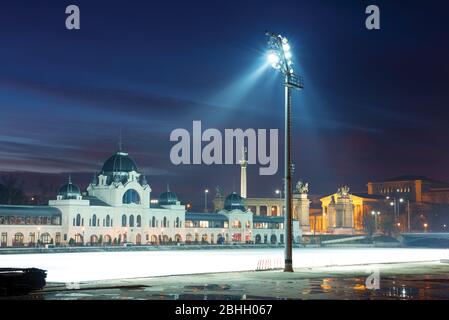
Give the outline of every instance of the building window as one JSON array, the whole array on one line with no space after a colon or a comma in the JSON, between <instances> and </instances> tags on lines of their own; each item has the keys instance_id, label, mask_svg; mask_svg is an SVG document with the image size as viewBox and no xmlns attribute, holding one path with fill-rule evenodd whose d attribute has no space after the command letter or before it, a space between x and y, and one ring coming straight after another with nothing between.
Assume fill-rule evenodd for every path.
<instances>
[{"instance_id":1,"label":"building window","mask_svg":"<svg viewBox=\"0 0 449 320\"><path fill-rule=\"evenodd\" d=\"M271 206L271 216L277 216L278 214L278 207L276 206Z\"/></svg>"},{"instance_id":2,"label":"building window","mask_svg":"<svg viewBox=\"0 0 449 320\"><path fill-rule=\"evenodd\" d=\"M176 228L180 228L180 220L178 216L175 221L175 226Z\"/></svg>"},{"instance_id":3,"label":"building window","mask_svg":"<svg viewBox=\"0 0 449 320\"><path fill-rule=\"evenodd\" d=\"M232 228L241 228L241 222L238 220L234 220L232 223Z\"/></svg>"},{"instance_id":4,"label":"building window","mask_svg":"<svg viewBox=\"0 0 449 320\"><path fill-rule=\"evenodd\" d=\"M122 227L126 227L127 223L127 220L126 215L122 215Z\"/></svg>"},{"instance_id":5,"label":"building window","mask_svg":"<svg viewBox=\"0 0 449 320\"><path fill-rule=\"evenodd\" d=\"M23 246L24 238L23 234L21 233L17 233L14 235L14 239L13 246Z\"/></svg>"},{"instance_id":6,"label":"building window","mask_svg":"<svg viewBox=\"0 0 449 320\"><path fill-rule=\"evenodd\" d=\"M140 198L139 194L136 190L132 189L128 190L127 190L123 196L122 203L125 204L140 204Z\"/></svg>"},{"instance_id":7,"label":"building window","mask_svg":"<svg viewBox=\"0 0 449 320\"><path fill-rule=\"evenodd\" d=\"M163 219L163 227L167 227L167 219L165 216Z\"/></svg>"},{"instance_id":8,"label":"building window","mask_svg":"<svg viewBox=\"0 0 449 320\"><path fill-rule=\"evenodd\" d=\"M58 233L56 233L55 238L55 244L58 245L61 243L61 235L58 231Z\"/></svg>"},{"instance_id":9,"label":"building window","mask_svg":"<svg viewBox=\"0 0 449 320\"><path fill-rule=\"evenodd\" d=\"M1 245L2 247L7 246L7 233L2 233L1 236Z\"/></svg>"},{"instance_id":10,"label":"building window","mask_svg":"<svg viewBox=\"0 0 449 320\"><path fill-rule=\"evenodd\" d=\"M97 219L95 213L92 218L92 225L93 227L97 226Z\"/></svg>"},{"instance_id":11,"label":"building window","mask_svg":"<svg viewBox=\"0 0 449 320\"><path fill-rule=\"evenodd\" d=\"M200 221L199 223L199 227L202 228L209 228L209 221Z\"/></svg>"},{"instance_id":12,"label":"building window","mask_svg":"<svg viewBox=\"0 0 449 320\"><path fill-rule=\"evenodd\" d=\"M267 206L261 206L259 207L260 213L260 215L263 216L267 216Z\"/></svg>"},{"instance_id":13,"label":"building window","mask_svg":"<svg viewBox=\"0 0 449 320\"><path fill-rule=\"evenodd\" d=\"M156 227L156 218L153 216L151 220L151 222L150 226L154 228Z\"/></svg>"},{"instance_id":14,"label":"building window","mask_svg":"<svg viewBox=\"0 0 449 320\"><path fill-rule=\"evenodd\" d=\"M29 243L31 244L35 244L36 240L34 231L33 233L32 231L29 235Z\"/></svg>"},{"instance_id":15,"label":"building window","mask_svg":"<svg viewBox=\"0 0 449 320\"><path fill-rule=\"evenodd\" d=\"M47 244L51 243L51 238L50 234L47 233L43 233L41 236L41 241L43 244Z\"/></svg>"},{"instance_id":16,"label":"building window","mask_svg":"<svg viewBox=\"0 0 449 320\"><path fill-rule=\"evenodd\" d=\"M134 217L132 214L129 219L129 225L130 227L134 227Z\"/></svg>"},{"instance_id":17,"label":"building window","mask_svg":"<svg viewBox=\"0 0 449 320\"><path fill-rule=\"evenodd\" d=\"M80 214L77 214L76 219L76 226L80 226L81 224L81 218Z\"/></svg>"},{"instance_id":18,"label":"building window","mask_svg":"<svg viewBox=\"0 0 449 320\"><path fill-rule=\"evenodd\" d=\"M141 227L141 217L139 214L137 217L137 225L135 226L140 227Z\"/></svg>"}]
</instances>

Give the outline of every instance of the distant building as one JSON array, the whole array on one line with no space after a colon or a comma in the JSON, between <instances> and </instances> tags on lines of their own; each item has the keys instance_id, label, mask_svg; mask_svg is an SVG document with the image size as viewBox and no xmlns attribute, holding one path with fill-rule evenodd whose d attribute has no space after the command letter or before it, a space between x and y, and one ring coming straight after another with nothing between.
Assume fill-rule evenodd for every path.
<instances>
[{"instance_id":1,"label":"distant building","mask_svg":"<svg viewBox=\"0 0 449 320\"><path fill-rule=\"evenodd\" d=\"M405 175L378 182L368 182L368 194L377 194L387 196L398 196L403 197L413 202L420 203L445 204L449 204L449 183L442 182L421 176Z\"/></svg>"},{"instance_id":2,"label":"distant building","mask_svg":"<svg viewBox=\"0 0 449 320\"><path fill-rule=\"evenodd\" d=\"M399 222L403 231L408 230L408 224L410 219L410 229L417 231L448 231L449 219L449 183L444 182L421 176L405 175L377 182L369 182L367 185L369 194L376 195L380 195L391 202L392 206L399 218Z\"/></svg>"}]
</instances>

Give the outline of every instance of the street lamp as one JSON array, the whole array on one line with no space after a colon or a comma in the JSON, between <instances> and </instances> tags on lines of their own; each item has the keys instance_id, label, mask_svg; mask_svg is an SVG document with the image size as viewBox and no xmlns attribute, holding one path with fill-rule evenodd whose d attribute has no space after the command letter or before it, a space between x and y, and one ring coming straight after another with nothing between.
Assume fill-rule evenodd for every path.
<instances>
[{"instance_id":1,"label":"street lamp","mask_svg":"<svg viewBox=\"0 0 449 320\"><path fill-rule=\"evenodd\" d=\"M423 224L424 230L426 232L427 232L428 224L426 223Z\"/></svg>"},{"instance_id":2,"label":"street lamp","mask_svg":"<svg viewBox=\"0 0 449 320\"><path fill-rule=\"evenodd\" d=\"M204 207L204 212L208 212L207 205L207 196L209 192L208 188L207 190L206 188L204 191L205 198Z\"/></svg>"},{"instance_id":3,"label":"street lamp","mask_svg":"<svg viewBox=\"0 0 449 320\"><path fill-rule=\"evenodd\" d=\"M275 192L278 196L279 194L280 206L279 215L282 216L283 214L282 210L283 212L282 197L282 191L279 189L278 188Z\"/></svg>"},{"instance_id":4,"label":"street lamp","mask_svg":"<svg viewBox=\"0 0 449 320\"><path fill-rule=\"evenodd\" d=\"M372 211L371 213L374 218L375 225L374 230L376 233L378 228L378 223L377 218L380 214L380 212L379 211L375 212L377 211Z\"/></svg>"},{"instance_id":5,"label":"street lamp","mask_svg":"<svg viewBox=\"0 0 449 320\"><path fill-rule=\"evenodd\" d=\"M40 244L40 232L41 228L39 227L37 228L38 232L37 243L36 242L37 246L38 248Z\"/></svg>"},{"instance_id":6,"label":"street lamp","mask_svg":"<svg viewBox=\"0 0 449 320\"><path fill-rule=\"evenodd\" d=\"M268 45L269 49L268 60L273 68L280 71L284 77L285 95L285 123L284 127L285 133L285 151L284 176L285 208L284 228L285 234L285 254L284 252L285 263L284 272L293 272L292 253L292 205L291 164L291 93L292 89L303 89L302 78L294 74L291 49L288 39L280 35L274 34L270 32L265 32L268 39Z\"/></svg>"},{"instance_id":7,"label":"street lamp","mask_svg":"<svg viewBox=\"0 0 449 320\"><path fill-rule=\"evenodd\" d=\"M85 238L84 240L85 234L85 227L83 227L82 231L83 229L83 238L82 236L83 240L82 238L83 242L83 247L85 244Z\"/></svg>"}]
</instances>

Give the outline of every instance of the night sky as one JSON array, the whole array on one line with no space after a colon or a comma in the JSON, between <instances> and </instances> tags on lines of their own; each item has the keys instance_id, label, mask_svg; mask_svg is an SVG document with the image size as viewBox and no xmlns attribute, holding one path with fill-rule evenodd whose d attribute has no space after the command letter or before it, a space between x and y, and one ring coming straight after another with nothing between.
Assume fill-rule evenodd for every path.
<instances>
[{"instance_id":1,"label":"night sky","mask_svg":"<svg viewBox=\"0 0 449 320\"><path fill-rule=\"evenodd\" d=\"M264 67L266 47L265 29L289 37L294 54L295 71L304 77L306 89L293 95L293 161L295 165L295 181L301 178L308 181L313 194L331 193L345 183L355 191L365 191L368 180L380 180L404 174L414 174L449 181L449 25L447 1L97 1L1 1L0 9L0 172L19 171L29 190L36 188L37 180L61 182L71 172L74 181L85 187L90 176L99 171L104 160L117 150L121 130L124 148L137 163L157 195L169 184L183 202L202 203L204 187L212 190L219 184L228 193L239 186L239 167L235 165L206 165L174 166L169 160L170 132L178 127L192 130L192 120L201 120L204 128L279 128L282 139L283 121L283 89L280 75L270 68ZM282 182L282 152L280 152L280 169L276 176L258 176L258 165L248 168L248 196L272 196ZM75 3L81 8L81 31L65 30L65 7ZM381 31L368 31L365 27L365 7L376 3L381 9Z\"/></svg>"}]
</instances>

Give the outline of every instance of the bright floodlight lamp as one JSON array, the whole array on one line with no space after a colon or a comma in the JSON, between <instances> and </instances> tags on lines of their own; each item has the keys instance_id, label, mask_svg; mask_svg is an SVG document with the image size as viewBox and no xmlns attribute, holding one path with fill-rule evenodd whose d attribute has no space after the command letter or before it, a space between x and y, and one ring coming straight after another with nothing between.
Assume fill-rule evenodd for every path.
<instances>
[{"instance_id":1,"label":"bright floodlight lamp","mask_svg":"<svg viewBox=\"0 0 449 320\"><path fill-rule=\"evenodd\" d=\"M292 196L293 198L291 179L292 172L291 151L291 92L292 88L299 90L303 88L302 78L294 74L291 47L287 38L270 32L265 32L268 39L268 60L274 69L278 70L284 75L285 97L285 151L284 176L285 212L284 216L285 246L284 259L285 261L284 272L293 272L292 251L293 240L292 225Z\"/></svg>"}]
</instances>

